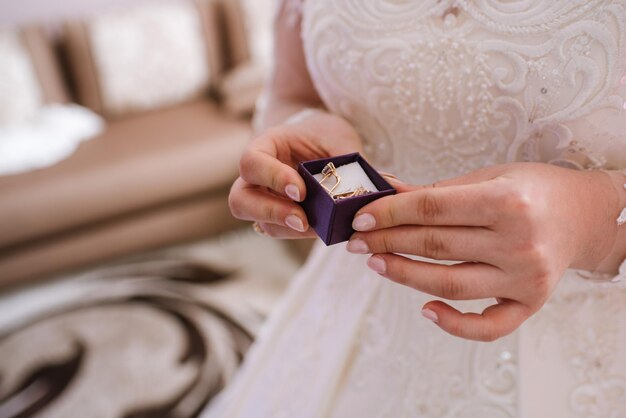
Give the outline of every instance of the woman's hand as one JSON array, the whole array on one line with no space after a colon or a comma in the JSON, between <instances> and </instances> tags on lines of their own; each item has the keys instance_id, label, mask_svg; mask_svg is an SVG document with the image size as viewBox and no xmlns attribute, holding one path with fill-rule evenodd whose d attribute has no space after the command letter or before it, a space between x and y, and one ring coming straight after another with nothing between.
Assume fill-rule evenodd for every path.
<instances>
[{"instance_id":1,"label":"woman's hand","mask_svg":"<svg viewBox=\"0 0 626 418\"><path fill-rule=\"evenodd\" d=\"M517 163L482 169L460 178L425 187L412 187L394 183L401 193L377 201L360 210L352 224L357 232L348 244L348 250L355 253L374 254L368 262L369 267L389 279L435 296L451 300L466 300L496 298L497 303L487 308L482 314L462 313L438 300L424 305L423 314L451 334L472 340L491 341L511 333L544 305L567 268L595 269L612 249L617 232L615 221L621 209L618 196L609 176L602 172L580 172L543 164ZM398 254L415 254L437 260L451 260L461 262L450 266L411 260Z\"/></svg>"},{"instance_id":2,"label":"woman's hand","mask_svg":"<svg viewBox=\"0 0 626 418\"><path fill-rule=\"evenodd\" d=\"M304 182L296 170L297 164L302 161L361 151L362 144L358 135L351 125L342 118L320 111L312 111L308 115L297 122L289 123L272 128L251 142L243 156L240 163L240 176L233 185L229 198L229 203L232 214L238 219L256 222L269 236L281 238L300 238L315 237L314 232L310 230L304 211L296 202L300 202L305 198L306 192Z\"/></svg>"}]
</instances>

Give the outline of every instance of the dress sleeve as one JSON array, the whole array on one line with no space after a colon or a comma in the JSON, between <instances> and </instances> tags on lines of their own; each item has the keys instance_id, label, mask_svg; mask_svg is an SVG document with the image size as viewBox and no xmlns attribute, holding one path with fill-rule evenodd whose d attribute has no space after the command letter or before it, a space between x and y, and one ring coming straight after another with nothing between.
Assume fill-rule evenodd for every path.
<instances>
[{"instance_id":1,"label":"dress sleeve","mask_svg":"<svg viewBox=\"0 0 626 418\"><path fill-rule=\"evenodd\" d=\"M257 133L269 127L285 121L289 116L301 110L301 106L292 113L288 114L271 115L273 104L282 101L303 104L309 107L322 107L323 104L316 89L308 69L304 52L301 30L304 0L277 0L273 24L272 58L264 88L257 102L254 123L254 128Z\"/></svg>"},{"instance_id":2,"label":"dress sleeve","mask_svg":"<svg viewBox=\"0 0 626 418\"><path fill-rule=\"evenodd\" d=\"M565 165L575 166L582 169L597 169L621 171L624 175L624 186L620 188L619 192L624 194L621 201L626 202L626 75L616 89L612 104L566 124L572 134L571 139L560 151L557 163ZM626 285L626 259L616 275L580 272L582 275L594 280L619 282ZM626 207L616 220L621 235L626 233L620 229L626 229Z\"/></svg>"},{"instance_id":3,"label":"dress sleeve","mask_svg":"<svg viewBox=\"0 0 626 418\"><path fill-rule=\"evenodd\" d=\"M287 24L293 27L299 25L302 16L302 12L304 0L280 0L284 4L283 6L287 19Z\"/></svg>"}]
</instances>

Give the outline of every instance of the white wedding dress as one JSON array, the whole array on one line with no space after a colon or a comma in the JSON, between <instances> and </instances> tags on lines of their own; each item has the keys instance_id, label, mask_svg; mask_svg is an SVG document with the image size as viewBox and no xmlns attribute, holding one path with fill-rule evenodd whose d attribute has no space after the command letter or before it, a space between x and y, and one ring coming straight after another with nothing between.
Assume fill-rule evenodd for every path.
<instances>
[{"instance_id":1,"label":"white wedding dress","mask_svg":"<svg viewBox=\"0 0 626 418\"><path fill-rule=\"evenodd\" d=\"M420 184L460 175L480 167L513 161L540 161L581 169L626 169L626 115L624 111L626 43L626 0L308 0L301 4L293 0L285 7L301 12L302 37L310 73L327 107L352 122L367 141L368 154L378 168L393 172L406 182ZM493 343L476 343L449 336L420 315L421 306L432 297L380 278L365 266L366 257L347 254L344 244L328 248L318 245L302 272L298 275L247 358L241 373L207 414L212 417L293 417L556 418L626 418L626 286L626 263L615 280L600 283L582 272L568 271L548 304L512 335ZM481 310L488 301L455 304L465 310Z\"/></svg>"}]
</instances>

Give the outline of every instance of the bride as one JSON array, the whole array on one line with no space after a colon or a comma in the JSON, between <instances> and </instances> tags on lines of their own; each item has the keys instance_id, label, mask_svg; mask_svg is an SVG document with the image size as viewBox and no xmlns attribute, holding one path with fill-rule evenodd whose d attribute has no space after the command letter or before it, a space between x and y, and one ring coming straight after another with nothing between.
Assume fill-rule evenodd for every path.
<instances>
[{"instance_id":1,"label":"bride","mask_svg":"<svg viewBox=\"0 0 626 418\"><path fill-rule=\"evenodd\" d=\"M210 417L387 417L523 418L626 417L626 285L626 225L626 129L626 70L626 0L413 0L283 0L276 17L275 70L257 117L258 134L241 160L241 175L232 188L230 203L235 217L254 222L265 234L279 238L313 237L299 204L308 192L294 167L301 161L360 151L387 176L399 193L364 207L353 220L355 233L349 243L331 247L317 246L247 358L237 379L208 411Z\"/></svg>"}]
</instances>

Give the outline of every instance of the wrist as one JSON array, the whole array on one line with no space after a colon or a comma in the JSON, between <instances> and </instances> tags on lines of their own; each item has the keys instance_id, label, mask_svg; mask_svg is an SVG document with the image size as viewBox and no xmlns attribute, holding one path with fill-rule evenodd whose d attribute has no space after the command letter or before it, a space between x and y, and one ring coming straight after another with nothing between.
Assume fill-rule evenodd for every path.
<instances>
[{"instance_id":1,"label":"wrist","mask_svg":"<svg viewBox=\"0 0 626 418\"><path fill-rule=\"evenodd\" d=\"M596 188L602 191L601 196L594 204L594 215L590 217L588 225L588 238L582 247L586 247L584 261L572 267L599 273L610 274L616 273L626 256L626 226L622 219L626 205L626 173L622 171L613 171L604 170L588 172L598 180Z\"/></svg>"},{"instance_id":2,"label":"wrist","mask_svg":"<svg viewBox=\"0 0 626 418\"><path fill-rule=\"evenodd\" d=\"M296 125L305 122L314 117L318 116L327 115L328 113L321 109L308 107L310 108L304 108L298 112L288 117L282 124L285 125Z\"/></svg>"},{"instance_id":3,"label":"wrist","mask_svg":"<svg viewBox=\"0 0 626 418\"><path fill-rule=\"evenodd\" d=\"M320 103L296 100L280 99L271 99L267 94L262 94L258 100L253 120L253 128L256 135L260 134L272 128L283 125L290 118L309 109L316 109L321 113L325 113L324 109Z\"/></svg>"},{"instance_id":4,"label":"wrist","mask_svg":"<svg viewBox=\"0 0 626 418\"><path fill-rule=\"evenodd\" d=\"M281 126L288 128L292 128L304 133L309 137L314 138L316 142L332 155L346 154L353 152L363 152L363 146L362 139L351 123L342 117L329 112L325 109L313 108L306 108L293 115L283 122Z\"/></svg>"},{"instance_id":5,"label":"wrist","mask_svg":"<svg viewBox=\"0 0 626 418\"><path fill-rule=\"evenodd\" d=\"M613 186L616 191L619 200L618 207L618 216L616 219L616 223L620 226L626 226L626 170L622 170L618 171L604 171L611 179Z\"/></svg>"}]
</instances>

